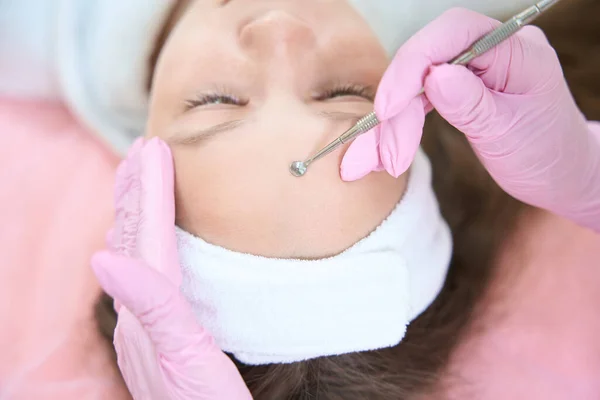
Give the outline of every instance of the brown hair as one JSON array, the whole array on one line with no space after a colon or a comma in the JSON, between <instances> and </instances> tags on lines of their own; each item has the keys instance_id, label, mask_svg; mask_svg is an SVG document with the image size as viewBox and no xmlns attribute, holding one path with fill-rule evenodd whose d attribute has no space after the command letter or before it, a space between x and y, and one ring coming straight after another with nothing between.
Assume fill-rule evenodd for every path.
<instances>
[{"instance_id":1,"label":"brown hair","mask_svg":"<svg viewBox=\"0 0 600 400\"><path fill-rule=\"evenodd\" d=\"M407 335L399 345L382 350L322 358L286 365L248 366L235 362L255 399L275 400L282 399L329 399L333 400L372 399L411 399L435 389L452 351L476 318L476 308L494 275L495 258L499 248L514 229L518 217L527 207L502 192L479 162L462 134L451 127L436 114L428 116L422 145L433 163L434 180L433 184L443 213L453 232L454 250L450 271L442 291L433 304L408 327ZM571 0L568 5L560 5L539 22L558 51L568 80L580 106L590 119L600 119L600 42L600 25L596 20L600 14L600 3L596 0ZM101 332L111 341L116 319L110 298L103 296L97 307L97 317Z\"/></svg>"}]
</instances>

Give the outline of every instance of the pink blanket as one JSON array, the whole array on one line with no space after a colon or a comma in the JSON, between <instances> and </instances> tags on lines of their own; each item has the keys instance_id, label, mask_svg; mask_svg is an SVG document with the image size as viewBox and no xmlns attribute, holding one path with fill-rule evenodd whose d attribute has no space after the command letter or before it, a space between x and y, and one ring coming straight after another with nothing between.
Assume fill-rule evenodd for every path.
<instances>
[{"instance_id":1,"label":"pink blanket","mask_svg":"<svg viewBox=\"0 0 600 400\"><path fill-rule=\"evenodd\" d=\"M0 399L66 399L112 399L127 398L108 360L107 352L95 330L92 305L99 291L88 265L91 253L103 245L103 235L111 221L112 187L117 158L103 150L90 134L79 127L71 115L60 104L0 99L0 317Z\"/></svg>"}]
</instances>

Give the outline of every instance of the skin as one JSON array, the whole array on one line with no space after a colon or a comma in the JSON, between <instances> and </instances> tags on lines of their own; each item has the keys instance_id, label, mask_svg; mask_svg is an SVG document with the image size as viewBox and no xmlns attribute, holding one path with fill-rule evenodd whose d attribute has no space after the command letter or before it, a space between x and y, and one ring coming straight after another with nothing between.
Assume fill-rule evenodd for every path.
<instances>
[{"instance_id":1,"label":"skin","mask_svg":"<svg viewBox=\"0 0 600 400\"><path fill-rule=\"evenodd\" d=\"M395 179L384 173L374 173L357 182L346 183L341 180L339 170L344 149L314 164L304 178L294 178L288 170L289 163L306 157L339 135L373 108L372 97L389 61L383 49L366 23L345 0L321 0L306 8L301 1L228 1L203 0L191 2L175 26L163 49L155 71L147 136L159 136L171 146L175 164L177 225L211 243L237 251L272 257L312 259L337 254L367 235L386 218L400 199L406 186L406 177Z\"/></svg>"}]
</instances>

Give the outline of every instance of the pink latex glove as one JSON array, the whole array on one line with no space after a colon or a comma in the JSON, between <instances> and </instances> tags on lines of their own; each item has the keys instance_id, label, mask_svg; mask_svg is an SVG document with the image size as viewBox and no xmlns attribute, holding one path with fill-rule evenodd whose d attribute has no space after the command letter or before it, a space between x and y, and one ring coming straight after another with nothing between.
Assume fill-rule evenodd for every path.
<instances>
[{"instance_id":1,"label":"pink latex glove","mask_svg":"<svg viewBox=\"0 0 600 400\"><path fill-rule=\"evenodd\" d=\"M488 53L474 60L467 67L444 64L468 48L473 42L499 25L498 21L465 9L454 9L447 12L408 40L397 53L381 82L375 102L375 112L383 124L360 137L351 145L342 162L341 173L343 179L349 181L360 179L372 171L385 170L396 177L408 170L421 140L425 115L433 107L451 124L464 133L487 170L504 190L519 200L564 216L580 224L600 231L600 126L596 123L588 123L576 105L565 81L557 55L540 29L532 26L524 28L515 36ZM423 86L427 96L414 97Z\"/></svg>"},{"instance_id":2,"label":"pink latex glove","mask_svg":"<svg viewBox=\"0 0 600 400\"><path fill-rule=\"evenodd\" d=\"M116 201L116 223L109 236L112 250L95 254L91 264L103 289L117 301L118 320L114 342L118 357L118 364L128 388L135 400L161 399L211 400L252 398L237 369L231 361L215 344L212 336L198 324L189 304L179 291L181 276L177 253L174 219L174 181L172 159L168 146L156 138L146 142L139 140L117 170Z\"/></svg>"}]
</instances>

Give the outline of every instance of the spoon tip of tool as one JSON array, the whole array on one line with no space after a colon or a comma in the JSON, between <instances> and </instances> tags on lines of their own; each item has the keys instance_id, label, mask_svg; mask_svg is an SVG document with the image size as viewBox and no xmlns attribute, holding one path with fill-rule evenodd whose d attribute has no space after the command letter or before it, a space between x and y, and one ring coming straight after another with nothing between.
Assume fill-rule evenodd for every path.
<instances>
[{"instance_id":1,"label":"spoon tip of tool","mask_svg":"<svg viewBox=\"0 0 600 400\"><path fill-rule=\"evenodd\" d=\"M305 162L300 161L296 161L291 164L289 169L292 175L296 177L301 177L305 175L307 171L307 166Z\"/></svg>"}]
</instances>

